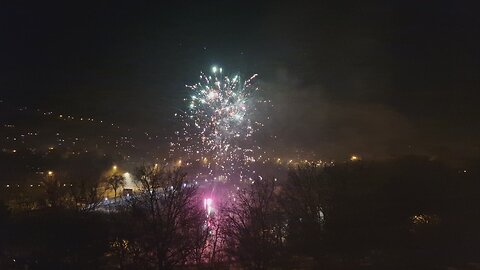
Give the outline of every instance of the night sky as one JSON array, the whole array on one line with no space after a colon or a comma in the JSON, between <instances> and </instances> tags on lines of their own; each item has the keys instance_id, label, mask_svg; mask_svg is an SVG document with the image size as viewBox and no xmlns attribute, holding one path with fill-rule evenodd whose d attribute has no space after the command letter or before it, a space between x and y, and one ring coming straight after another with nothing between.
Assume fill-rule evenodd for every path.
<instances>
[{"instance_id":1,"label":"night sky","mask_svg":"<svg viewBox=\"0 0 480 270\"><path fill-rule=\"evenodd\" d=\"M480 29L477 8L454 1L379 1L375 3L364 1L319 1L316 5L292 1L288 4L277 1L257 3L246 1L180 1L176 4L147 4L140 1L106 1L49 3L44 1L12 1L0 5L0 99L9 104L38 107L59 112L90 115L115 121L124 125L169 133L174 124L173 113L186 107L183 101L188 92L184 85L197 82L200 70L209 70L212 65L222 66L226 73L259 74L259 84L275 105L270 122L265 123L269 132L277 136L277 151L282 153L301 149L315 152L321 157L337 158L357 153L367 157L381 157L405 154L424 154L449 158L471 156L480 154L480 108L479 103ZM14 121L14 116L1 121Z\"/></svg>"}]
</instances>

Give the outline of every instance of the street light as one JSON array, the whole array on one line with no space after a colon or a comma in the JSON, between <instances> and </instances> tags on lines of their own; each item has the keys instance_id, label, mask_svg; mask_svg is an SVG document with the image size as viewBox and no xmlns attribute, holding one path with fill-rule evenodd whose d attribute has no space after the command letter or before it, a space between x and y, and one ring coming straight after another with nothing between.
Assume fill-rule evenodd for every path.
<instances>
[{"instance_id":1,"label":"street light","mask_svg":"<svg viewBox=\"0 0 480 270\"><path fill-rule=\"evenodd\" d=\"M48 176L53 176L53 171L48 171Z\"/></svg>"},{"instance_id":2,"label":"street light","mask_svg":"<svg viewBox=\"0 0 480 270\"><path fill-rule=\"evenodd\" d=\"M113 167L114 172L115 171L117 170L117 166L115 164Z\"/></svg>"}]
</instances>

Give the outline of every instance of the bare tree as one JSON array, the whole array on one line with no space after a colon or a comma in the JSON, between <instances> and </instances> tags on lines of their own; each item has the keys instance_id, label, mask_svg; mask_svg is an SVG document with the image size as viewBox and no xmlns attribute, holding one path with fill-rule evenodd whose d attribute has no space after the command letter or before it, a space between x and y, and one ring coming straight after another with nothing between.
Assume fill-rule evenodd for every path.
<instances>
[{"instance_id":1,"label":"bare tree","mask_svg":"<svg viewBox=\"0 0 480 270\"><path fill-rule=\"evenodd\" d=\"M140 246L143 251L143 258L151 265L158 269L169 269L176 265L188 263L191 255L194 251L199 249L204 245L207 231L206 214L202 207L202 201L197 195L197 188L185 180L186 175L178 170L169 170L155 166L144 166L137 169L135 180L140 190L139 194L130 201L130 211L136 224L134 229L138 232L135 236L134 244Z\"/></svg>"},{"instance_id":2,"label":"bare tree","mask_svg":"<svg viewBox=\"0 0 480 270\"><path fill-rule=\"evenodd\" d=\"M91 211L95 210L102 200L104 196L105 190L103 187L103 182L102 174L110 163L110 161L93 153L89 153L78 157L69 159L64 169L66 173L67 178L70 183L69 188L69 195L74 208L83 211Z\"/></svg>"},{"instance_id":3,"label":"bare tree","mask_svg":"<svg viewBox=\"0 0 480 270\"><path fill-rule=\"evenodd\" d=\"M330 212L332 189L324 167L311 164L290 169L282 198L282 203L288 219L288 242L291 252L309 253L316 256L320 254L319 252L322 248L322 240L325 228L325 220Z\"/></svg>"},{"instance_id":4,"label":"bare tree","mask_svg":"<svg viewBox=\"0 0 480 270\"><path fill-rule=\"evenodd\" d=\"M114 191L114 197L116 201L117 195L117 190L124 187L126 183L125 181L125 177L121 175L117 174L113 174L108 178L106 182L110 189Z\"/></svg>"},{"instance_id":5,"label":"bare tree","mask_svg":"<svg viewBox=\"0 0 480 270\"><path fill-rule=\"evenodd\" d=\"M54 173L49 172L43 179L41 182L42 185L46 194L47 199L47 203L50 207L54 208L58 207L62 205L62 201L65 195L63 191L62 186L57 175L53 174Z\"/></svg>"},{"instance_id":6,"label":"bare tree","mask_svg":"<svg viewBox=\"0 0 480 270\"><path fill-rule=\"evenodd\" d=\"M99 180L85 178L81 178L75 182L77 183L71 185L70 188L69 193L72 199L73 207L79 210L86 211L92 211L96 209L101 202L104 196L104 190L100 187L101 183Z\"/></svg>"},{"instance_id":7,"label":"bare tree","mask_svg":"<svg viewBox=\"0 0 480 270\"><path fill-rule=\"evenodd\" d=\"M226 253L233 259L237 260L249 269L265 269L280 261L283 248L285 225L278 202L278 198L276 186L274 179L258 179L249 188L242 190L236 194L234 201L222 208L222 225L221 229L225 242Z\"/></svg>"}]
</instances>

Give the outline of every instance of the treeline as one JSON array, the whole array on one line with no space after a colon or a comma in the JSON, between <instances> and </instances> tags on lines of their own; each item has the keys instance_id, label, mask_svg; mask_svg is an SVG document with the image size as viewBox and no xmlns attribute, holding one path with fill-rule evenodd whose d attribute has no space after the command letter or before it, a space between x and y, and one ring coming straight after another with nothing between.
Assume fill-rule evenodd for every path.
<instances>
[{"instance_id":1,"label":"treeline","mask_svg":"<svg viewBox=\"0 0 480 270\"><path fill-rule=\"evenodd\" d=\"M52 203L46 191L45 198L48 203L36 210L13 212L5 204L0 210L0 269L336 269L472 269L480 260L480 249L476 248L480 240L480 173L475 162L463 168L454 168L438 161L420 157L406 157L401 159L377 161L357 161L327 166L308 164L290 169L286 178L263 177L238 189L226 185L212 194L211 190L193 185L181 171L152 166L139 167L134 178L140 189L134 196L122 197L107 210L95 208L98 204L74 203ZM112 188L122 186L120 179L110 179ZM57 202L65 202L59 197Z\"/></svg>"}]
</instances>

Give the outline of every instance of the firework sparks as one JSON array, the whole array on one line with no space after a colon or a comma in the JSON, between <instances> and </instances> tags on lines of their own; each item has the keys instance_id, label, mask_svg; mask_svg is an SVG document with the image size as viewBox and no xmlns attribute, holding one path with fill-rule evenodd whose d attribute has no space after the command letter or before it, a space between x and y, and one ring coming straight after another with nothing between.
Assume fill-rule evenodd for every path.
<instances>
[{"instance_id":1,"label":"firework sparks","mask_svg":"<svg viewBox=\"0 0 480 270\"><path fill-rule=\"evenodd\" d=\"M253 83L256 74L244 81L238 74L232 77L223 75L223 68L213 67L210 75L201 73L199 82L193 85L187 86L191 91L191 96L186 100L188 108L186 112L175 115L181 119L181 128L176 133L176 140L171 144L173 151L191 160L195 160L209 167L209 175L218 180L223 180L235 178L240 179L248 174L250 162L255 161L255 153L261 148L255 145L253 135L264 125L253 119L259 103L269 102L260 99L256 93L260 90Z\"/></svg>"}]
</instances>

